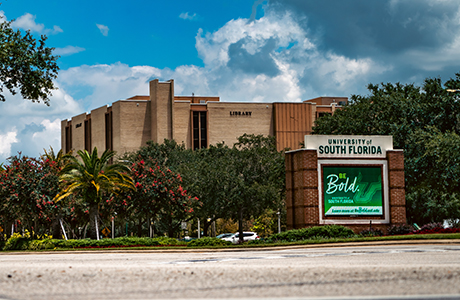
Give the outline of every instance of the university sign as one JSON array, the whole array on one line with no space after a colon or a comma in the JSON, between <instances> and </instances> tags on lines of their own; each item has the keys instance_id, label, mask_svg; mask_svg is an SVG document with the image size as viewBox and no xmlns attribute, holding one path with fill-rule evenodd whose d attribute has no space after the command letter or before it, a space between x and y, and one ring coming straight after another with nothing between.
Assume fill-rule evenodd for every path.
<instances>
[{"instance_id":1,"label":"university sign","mask_svg":"<svg viewBox=\"0 0 460 300\"><path fill-rule=\"evenodd\" d=\"M368 223L370 218L376 223L388 223L388 178L386 154L388 150L393 150L393 136L384 136L306 135L305 140L305 149L316 150L318 161L318 175L320 203L320 223L326 224L335 223Z\"/></svg>"},{"instance_id":2,"label":"university sign","mask_svg":"<svg viewBox=\"0 0 460 300\"><path fill-rule=\"evenodd\" d=\"M306 135L304 139L304 148L286 152L286 203L288 228L300 228L319 225L336 224L349 226L356 232L372 229L378 229L387 232L392 225L406 224L404 180L404 151L393 149L393 136L335 135Z\"/></svg>"},{"instance_id":3,"label":"university sign","mask_svg":"<svg viewBox=\"0 0 460 300\"><path fill-rule=\"evenodd\" d=\"M393 140L392 136L336 136L314 135L305 135L305 149L317 149L318 158L385 158L387 150L393 150Z\"/></svg>"}]
</instances>

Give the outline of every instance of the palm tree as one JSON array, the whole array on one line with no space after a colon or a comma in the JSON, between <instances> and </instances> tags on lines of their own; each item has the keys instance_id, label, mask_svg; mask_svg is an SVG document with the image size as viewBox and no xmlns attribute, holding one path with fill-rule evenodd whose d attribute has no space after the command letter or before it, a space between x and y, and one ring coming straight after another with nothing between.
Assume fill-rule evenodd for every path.
<instances>
[{"instance_id":1,"label":"palm tree","mask_svg":"<svg viewBox=\"0 0 460 300\"><path fill-rule=\"evenodd\" d=\"M44 150L44 154L41 156L42 160L46 160L47 159L50 161L55 163L55 167L60 170L61 169L62 169L72 156L72 151L71 151L66 154L64 154L62 148L57 154L53 151L55 150L50 146L50 150L48 152L46 149L42 149Z\"/></svg>"},{"instance_id":2,"label":"palm tree","mask_svg":"<svg viewBox=\"0 0 460 300\"><path fill-rule=\"evenodd\" d=\"M115 152L106 149L99 159L96 147L91 154L87 151L78 150L78 155L82 161L73 156L70 158L70 162L65 165L60 173L59 180L62 189L53 200L58 201L72 195L79 195L85 203L89 204L90 232L90 238L98 238L98 233L96 229L98 227L99 203L100 205L104 193L114 193L116 194L122 190L129 189L135 189L133 181L129 174L131 170L126 166L119 163L110 164L110 162L115 155Z\"/></svg>"},{"instance_id":3,"label":"palm tree","mask_svg":"<svg viewBox=\"0 0 460 300\"><path fill-rule=\"evenodd\" d=\"M66 154L64 154L62 149L55 153L53 148L50 145L50 150L43 149L45 153L41 157L44 164L48 164L51 167L50 170L55 177L59 176L59 173L62 169L70 160L72 156L72 150ZM52 223L52 234L53 238L58 239L62 238L62 234L65 233L62 227L62 211L58 209L58 212L54 215Z\"/></svg>"}]
</instances>

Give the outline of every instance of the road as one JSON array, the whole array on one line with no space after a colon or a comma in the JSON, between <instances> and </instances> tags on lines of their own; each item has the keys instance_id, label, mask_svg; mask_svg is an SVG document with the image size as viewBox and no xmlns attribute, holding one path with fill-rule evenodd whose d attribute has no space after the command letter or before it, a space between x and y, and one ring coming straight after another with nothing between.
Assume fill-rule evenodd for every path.
<instances>
[{"instance_id":1,"label":"road","mask_svg":"<svg viewBox=\"0 0 460 300\"><path fill-rule=\"evenodd\" d=\"M199 251L187 252L173 251L123 252L47 253L9 254L1 253L0 258L0 299L169 299L174 298L189 299L212 298L286 298L306 299L325 297L387 296L428 295L455 295L460 297L460 244L433 245L409 245L276 249L253 251Z\"/></svg>"}]
</instances>

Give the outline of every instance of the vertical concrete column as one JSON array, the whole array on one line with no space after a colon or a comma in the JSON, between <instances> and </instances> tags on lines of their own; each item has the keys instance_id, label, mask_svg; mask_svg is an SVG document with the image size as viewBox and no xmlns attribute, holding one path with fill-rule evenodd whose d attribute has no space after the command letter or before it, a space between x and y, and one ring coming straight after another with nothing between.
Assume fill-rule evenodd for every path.
<instances>
[{"instance_id":1,"label":"vertical concrete column","mask_svg":"<svg viewBox=\"0 0 460 300\"><path fill-rule=\"evenodd\" d=\"M158 115L157 101L158 85L159 81L160 80L156 79L149 82L149 95L151 114L151 139L154 143L158 141L158 134L157 130L158 126L158 122L157 113Z\"/></svg>"},{"instance_id":2,"label":"vertical concrete column","mask_svg":"<svg viewBox=\"0 0 460 300\"><path fill-rule=\"evenodd\" d=\"M403 150L388 150L387 153L388 167L388 171L390 206L390 221L391 225L399 225L406 224L406 212L405 189L404 162L404 154Z\"/></svg>"},{"instance_id":3,"label":"vertical concrete column","mask_svg":"<svg viewBox=\"0 0 460 300\"><path fill-rule=\"evenodd\" d=\"M172 80L165 82L160 82L156 79L149 82L150 93L151 117L151 138L154 142L163 143L164 139L174 139L173 134L174 130L173 126L174 116L174 81Z\"/></svg>"},{"instance_id":4,"label":"vertical concrete column","mask_svg":"<svg viewBox=\"0 0 460 300\"><path fill-rule=\"evenodd\" d=\"M288 229L300 228L317 225L319 224L318 180L317 161L317 150L300 149L302 150L292 151L286 153L286 189L287 221Z\"/></svg>"}]
</instances>

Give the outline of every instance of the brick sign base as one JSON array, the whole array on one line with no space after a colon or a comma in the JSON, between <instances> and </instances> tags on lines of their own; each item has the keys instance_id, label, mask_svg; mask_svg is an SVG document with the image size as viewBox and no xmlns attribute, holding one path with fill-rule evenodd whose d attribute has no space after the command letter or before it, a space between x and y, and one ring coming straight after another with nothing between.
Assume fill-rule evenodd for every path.
<instances>
[{"instance_id":1,"label":"brick sign base","mask_svg":"<svg viewBox=\"0 0 460 300\"><path fill-rule=\"evenodd\" d=\"M286 167L286 189L287 223L288 229L295 229L322 225L324 224L320 224L319 194L318 163L317 150L300 149L300 150L288 152L285 157ZM388 165L388 194L389 199L384 199L389 202L389 211L384 213L389 215L389 223L383 224L372 224L372 219L369 217L369 223L365 224L358 224L352 221L349 222L345 221L340 224L352 229L356 233L369 228L379 229L386 233L391 225L406 225L405 193L404 172L404 154L402 150L387 150L386 158ZM366 219L365 217L359 217L360 221ZM355 220L358 218L350 218L350 220Z\"/></svg>"}]
</instances>

